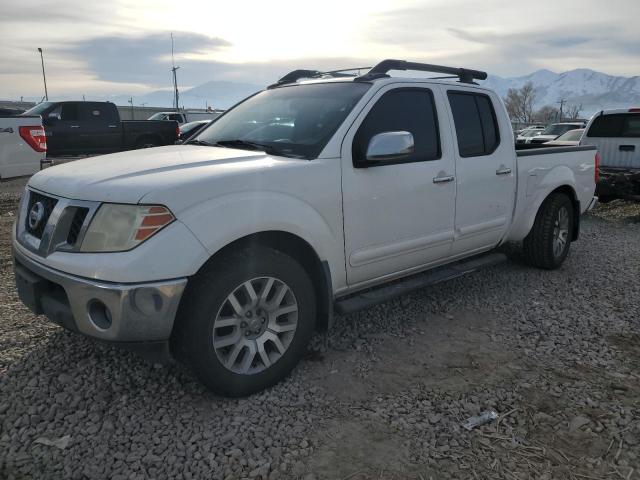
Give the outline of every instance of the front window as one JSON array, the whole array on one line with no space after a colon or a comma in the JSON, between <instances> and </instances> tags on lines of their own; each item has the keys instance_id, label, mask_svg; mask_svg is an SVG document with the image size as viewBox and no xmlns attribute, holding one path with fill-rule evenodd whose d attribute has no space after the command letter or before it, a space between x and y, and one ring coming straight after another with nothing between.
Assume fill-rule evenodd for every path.
<instances>
[{"instance_id":1,"label":"front window","mask_svg":"<svg viewBox=\"0 0 640 480\"><path fill-rule=\"evenodd\" d=\"M249 98L221 116L194 139L190 143L265 151L269 154L310 159L316 158L352 109L370 87L369 83L351 82L328 83L297 85L263 91Z\"/></svg>"}]
</instances>

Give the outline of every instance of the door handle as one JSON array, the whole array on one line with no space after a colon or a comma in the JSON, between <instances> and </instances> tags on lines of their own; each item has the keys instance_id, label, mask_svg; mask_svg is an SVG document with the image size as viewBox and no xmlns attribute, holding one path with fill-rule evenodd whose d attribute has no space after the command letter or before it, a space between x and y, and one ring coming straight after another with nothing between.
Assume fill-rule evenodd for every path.
<instances>
[{"instance_id":1,"label":"door handle","mask_svg":"<svg viewBox=\"0 0 640 480\"><path fill-rule=\"evenodd\" d=\"M117 125L108 125L108 128L117 128Z\"/></svg>"},{"instance_id":2,"label":"door handle","mask_svg":"<svg viewBox=\"0 0 640 480\"><path fill-rule=\"evenodd\" d=\"M70 128L80 128L80 126L78 125L71 125Z\"/></svg>"},{"instance_id":3,"label":"door handle","mask_svg":"<svg viewBox=\"0 0 640 480\"><path fill-rule=\"evenodd\" d=\"M448 176L444 176L434 177L432 182L437 184L440 183L447 183L453 181L455 177L452 175Z\"/></svg>"},{"instance_id":4,"label":"door handle","mask_svg":"<svg viewBox=\"0 0 640 480\"><path fill-rule=\"evenodd\" d=\"M513 169L509 168L501 168L497 170L496 171L496 175L507 175L511 173Z\"/></svg>"},{"instance_id":5,"label":"door handle","mask_svg":"<svg viewBox=\"0 0 640 480\"><path fill-rule=\"evenodd\" d=\"M633 145L620 145L619 148L620 151L635 151L635 146Z\"/></svg>"}]
</instances>

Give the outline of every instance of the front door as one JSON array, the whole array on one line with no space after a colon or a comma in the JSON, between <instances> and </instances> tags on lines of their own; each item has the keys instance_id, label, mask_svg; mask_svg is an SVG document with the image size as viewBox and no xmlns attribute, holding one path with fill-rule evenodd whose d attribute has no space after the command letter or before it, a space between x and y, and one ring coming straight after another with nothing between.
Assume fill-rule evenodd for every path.
<instances>
[{"instance_id":1,"label":"front door","mask_svg":"<svg viewBox=\"0 0 640 480\"><path fill-rule=\"evenodd\" d=\"M343 177L343 205L347 282L352 285L410 270L448 257L453 240L455 192L454 161L451 149L450 133L439 120L447 115L442 94L416 83L407 85L387 85L380 90L362 111L347 134L342 145ZM372 163L362 166L370 140L373 136L384 132L408 132L413 136L415 148L413 153L393 161Z\"/></svg>"},{"instance_id":2,"label":"front door","mask_svg":"<svg viewBox=\"0 0 640 480\"><path fill-rule=\"evenodd\" d=\"M455 227L455 240L452 251L454 255L467 254L492 248L503 238L510 223L515 200L516 180L516 162L510 125L499 125L491 97L484 93L473 90L443 88L450 106L455 134L456 156L456 175L457 189Z\"/></svg>"}]
</instances>

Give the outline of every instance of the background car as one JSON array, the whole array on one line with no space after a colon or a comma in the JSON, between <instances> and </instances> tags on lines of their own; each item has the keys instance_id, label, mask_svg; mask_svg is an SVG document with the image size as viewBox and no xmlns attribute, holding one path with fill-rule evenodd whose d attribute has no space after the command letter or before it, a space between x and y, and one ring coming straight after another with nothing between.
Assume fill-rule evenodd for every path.
<instances>
[{"instance_id":1,"label":"background car","mask_svg":"<svg viewBox=\"0 0 640 480\"><path fill-rule=\"evenodd\" d=\"M575 146L579 145L581 139L585 129L581 128L582 129L577 129L571 130L559 136L557 139L545 142L545 146L553 145L558 146Z\"/></svg>"},{"instance_id":2,"label":"background car","mask_svg":"<svg viewBox=\"0 0 640 480\"><path fill-rule=\"evenodd\" d=\"M189 138L199 132L212 122L211 118L210 120L200 120L187 123L183 124L179 126L179 134L178 139L176 143L182 143Z\"/></svg>"},{"instance_id":3,"label":"background car","mask_svg":"<svg viewBox=\"0 0 640 480\"><path fill-rule=\"evenodd\" d=\"M529 139L539 135L542 133L543 129L539 129L535 128L537 129L526 129L521 132L518 135L516 139L516 143L518 144L522 144L527 143L527 139Z\"/></svg>"},{"instance_id":4,"label":"background car","mask_svg":"<svg viewBox=\"0 0 640 480\"><path fill-rule=\"evenodd\" d=\"M552 140L556 140L561 135L571 130L583 128L586 126L586 122L582 121L578 121L574 122L562 122L550 124L538 136L527 139L527 143L536 144L545 143Z\"/></svg>"}]
</instances>

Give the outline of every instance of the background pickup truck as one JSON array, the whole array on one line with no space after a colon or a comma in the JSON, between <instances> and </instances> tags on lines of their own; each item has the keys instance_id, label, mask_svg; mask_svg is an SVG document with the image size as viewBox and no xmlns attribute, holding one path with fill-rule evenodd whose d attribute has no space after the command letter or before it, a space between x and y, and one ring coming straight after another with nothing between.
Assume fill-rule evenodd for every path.
<instances>
[{"instance_id":1,"label":"background pickup truck","mask_svg":"<svg viewBox=\"0 0 640 480\"><path fill-rule=\"evenodd\" d=\"M22 114L26 116L41 115L48 141L48 152L50 156L109 153L140 148L174 144L178 137L178 124L172 121L155 121L143 120L121 121L116 106L110 102L97 102L71 101L67 102L43 102Z\"/></svg>"},{"instance_id":2,"label":"background pickup truck","mask_svg":"<svg viewBox=\"0 0 640 480\"><path fill-rule=\"evenodd\" d=\"M196 121L207 120L211 121L220 116L225 111L219 110L214 110L210 111L201 111L203 112L186 111L172 112L174 111L158 112L149 117L149 120L172 120L177 122L181 125L187 123Z\"/></svg>"},{"instance_id":3,"label":"background pickup truck","mask_svg":"<svg viewBox=\"0 0 640 480\"><path fill-rule=\"evenodd\" d=\"M31 175L41 169L41 163L46 159L47 144L44 130L39 116L0 116L0 179Z\"/></svg>"},{"instance_id":4,"label":"background pickup truck","mask_svg":"<svg viewBox=\"0 0 640 480\"><path fill-rule=\"evenodd\" d=\"M206 386L225 395L245 395L267 387L287 375L303 355L314 330L330 328L333 312L349 313L424 286L450 279L506 259L494 249L507 242L521 242L527 262L545 270L561 267L579 233L580 214L593 207L598 155L594 147L540 148L516 153L511 125L502 101L495 93L472 82L486 77L485 72L388 60L361 76L298 70L231 109L185 144L92 158L44 170L31 178L22 202L13 242L17 289L25 305L69 329L107 341L156 343L187 362ZM421 70L459 77L461 82L390 77L392 70Z\"/></svg>"}]
</instances>

